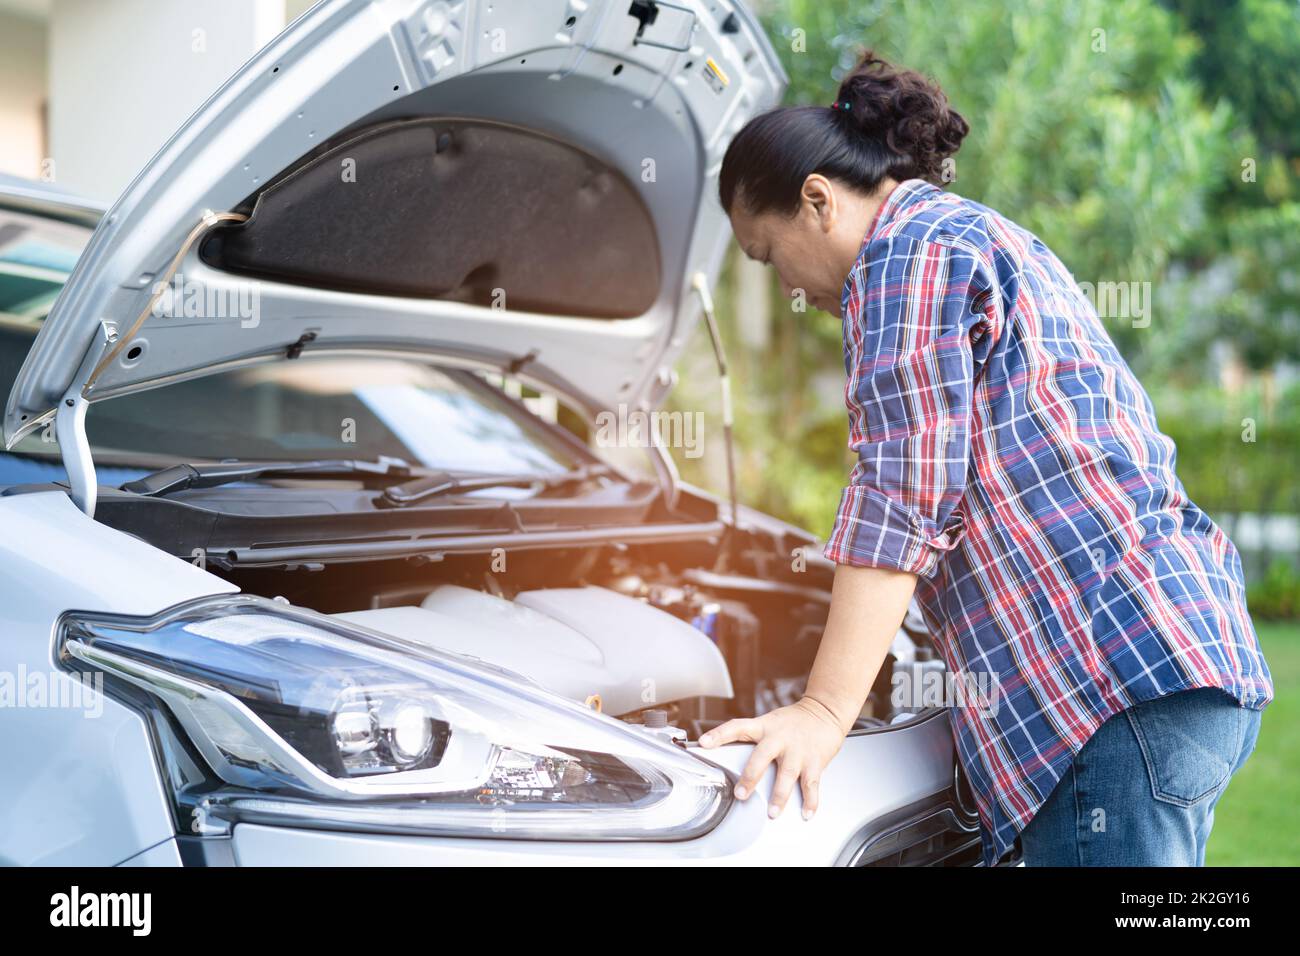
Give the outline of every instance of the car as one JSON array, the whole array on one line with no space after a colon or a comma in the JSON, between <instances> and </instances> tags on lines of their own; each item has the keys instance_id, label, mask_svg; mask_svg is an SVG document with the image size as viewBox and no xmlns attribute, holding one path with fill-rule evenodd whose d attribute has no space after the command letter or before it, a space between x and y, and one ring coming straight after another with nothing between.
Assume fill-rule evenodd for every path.
<instances>
[{"instance_id":1,"label":"car","mask_svg":"<svg viewBox=\"0 0 1300 956\"><path fill-rule=\"evenodd\" d=\"M942 705L896 698L897 678L940 674L944 666L914 605L859 719L822 779L819 812L802 820L798 790L775 820L765 810L774 770L749 801L731 793L753 745L698 746L705 729L799 699L826 619L833 570L811 533L681 481L663 441L595 441L600 416L657 415L675 381L674 366L702 318L730 236L715 190L721 152L745 119L779 101L787 80L755 17L741 4L716 0L326 2L308 11L218 90L107 209L39 183L0 181L0 374L11 382L0 466L0 804L0 863L52 865L981 865L979 817ZM508 382L554 400L555 414L507 392Z\"/></svg>"}]
</instances>

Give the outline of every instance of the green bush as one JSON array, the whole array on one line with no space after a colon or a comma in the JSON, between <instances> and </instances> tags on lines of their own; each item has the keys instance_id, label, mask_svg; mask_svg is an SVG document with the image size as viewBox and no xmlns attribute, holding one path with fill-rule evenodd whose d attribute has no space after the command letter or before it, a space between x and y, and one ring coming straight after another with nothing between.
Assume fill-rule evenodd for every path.
<instances>
[{"instance_id":1,"label":"green bush","mask_svg":"<svg viewBox=\"0 0 1300 956\"><path fill-rule=\"evenodd\" d=\"M1300 574L1287 560L1277 559L1270 566L1265 576L1247 587L1247 604L1253 618L1268 620L1300 620Z\"/></svg>"},{"instance_id":2,"label":"green bush","mask_svg":"<svg viewBox=\"0 0 1300 956\"><path fill-rule=\"evenodd\" d=\"M1300 421L1256 421L1250 416L1216 414L1212 417L1159 416L1160 429L1174 440L1177 449L1176 470L1190 498L1203 509L1212 513L1300 514ZM1242 421L1254 421L1253 428Z\"/></svg>"}]
</instances>

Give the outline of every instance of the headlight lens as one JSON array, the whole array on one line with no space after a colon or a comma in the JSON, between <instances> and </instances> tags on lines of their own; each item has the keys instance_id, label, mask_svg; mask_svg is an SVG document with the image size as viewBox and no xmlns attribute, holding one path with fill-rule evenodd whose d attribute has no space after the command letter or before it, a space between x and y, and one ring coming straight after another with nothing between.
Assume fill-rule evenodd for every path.
<instances>
[{"instance_id":1,"label":"headlight lens","mask_svg":"<svg viewBox=\"0 0 1300 956\"><path fill-rule=\"evenodd\" d=\"M77 613L66 614L60 627L60 658L70 666L103 671L164 703L208 767L223 783L205 798L205 811L214 816L369 829L567 839L683 839L712 828L730 803L730 788L723 770L502 669L256 597L237 595L192 601L150 619Z\"/></svg>"}]
</instances>

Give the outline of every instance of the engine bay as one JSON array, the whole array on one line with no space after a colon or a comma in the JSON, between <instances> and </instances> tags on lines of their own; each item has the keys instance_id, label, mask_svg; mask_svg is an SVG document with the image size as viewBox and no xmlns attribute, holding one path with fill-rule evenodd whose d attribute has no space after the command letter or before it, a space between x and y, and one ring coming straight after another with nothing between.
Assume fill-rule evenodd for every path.
<instances>
[{"instance_id":1,"label":"engine bay","mask_svg":"<svg viewBox=\"0 0 1300 956\"><path fill-rule=\"evenodd\" d=\"M103 489L95 518L230 582L245 593L278 600L448 653L474 657L623 720L689 742L728 719L754 717L798 701L804 693L829 611L834 568L807 533L748 508L738 526L722 520L719 502L691 488L669 509L656 494L637 499L635 521L623 501L613 508L597 506L613 493L636 497L641 486L616 484L584 493L543 495L524 502L453 495L413 507L378 511L356 505L355 496L383 494L366 483L312 480L210 487ZM854 732L889 726L927 709L895 696L900 669L912 687L945 667L914 601L853 726ZM9 493L41 490L44 486L25 486Z\"/></svg>"},{"instance_id":2,"label":"engine bay","mask_svg":"<svg viewBox=\"0 0 1300 956\"><path fill-rule=\"evenodd\" d=\"M390 635L487 662L626 721L661 729L667 736L692 740L727 719L756 716L797 701L803 694L829 610L832 567L819 560L796 572L770 539L762 548L756 535L720 570L716 550L708 545L611 545L514 553L501 547L487 553L292 568L214 568L246 592L281 599ZM938 663L915 608L899 631L854 729L888 726L914 713L890 703L894 669Z\"/></svg>"}]
</instances>

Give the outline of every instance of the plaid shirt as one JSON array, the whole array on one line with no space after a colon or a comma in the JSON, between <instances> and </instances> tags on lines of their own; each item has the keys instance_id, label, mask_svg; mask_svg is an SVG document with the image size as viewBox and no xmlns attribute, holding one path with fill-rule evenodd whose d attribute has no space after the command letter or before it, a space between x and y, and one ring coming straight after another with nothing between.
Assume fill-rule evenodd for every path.
<instances>
[{"instance_id":1,"label":"plaid shirt","mask_svg":"<svg viewBox=\"0 0 1300 956\"><path fill-rule=\"evenodd\" d=\"M916 599L949 672L967 689L994 687L992 695L948 695L954 738L977 801L985 865L1000 861L1102 721L1135 703L1183 689L1217 685L1259 711L1274 697L1271 677L1247 613L1240 558L1225 533L1188 498L1174 470L1175 444L1158 431L1153 406L1069 271L1038 238L987 207L913 178L893 189L868 230L843 292L843 332L851 447L858 455L824 553L835 563L901 569L919 575Z\"/></svg>"}]
</instances>

